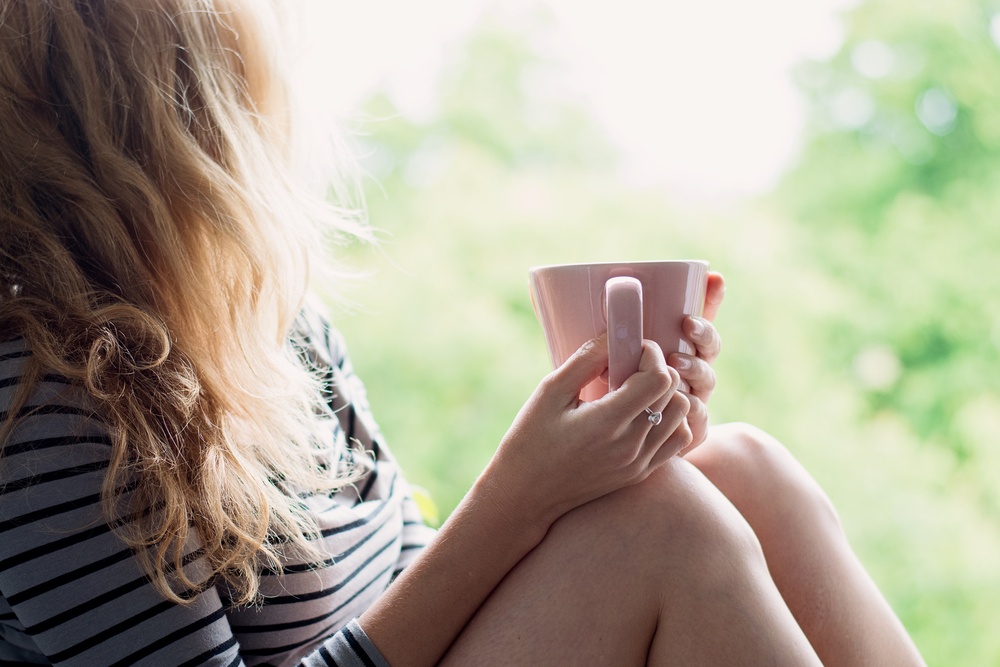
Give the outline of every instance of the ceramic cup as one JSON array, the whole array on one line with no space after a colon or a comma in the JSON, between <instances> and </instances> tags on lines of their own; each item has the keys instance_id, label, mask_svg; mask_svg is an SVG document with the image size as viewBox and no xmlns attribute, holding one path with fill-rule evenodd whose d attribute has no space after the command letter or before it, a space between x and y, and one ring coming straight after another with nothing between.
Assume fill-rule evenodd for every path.
<instances>
[{"instance_id":1,"label":"ceramic cup","mask_svg":"<svg viewBox=\"0 0 1000 667\"><path fill-rule=\"evenodd\" d=\"M693 354L695 350L684 337L681 326L685 315L702 315L707 283L709 264L700 260L666 260L660 261L552 265L536 267L530 270L531 295L536 315L542 327L553 367L558 367L584 343L608 332L609 364L607 381L596 379L581 391L581 400L594 400L619 387L638 367L643 337L657 341L665 356L674 351Z\"/></svg>"}]
</instances>

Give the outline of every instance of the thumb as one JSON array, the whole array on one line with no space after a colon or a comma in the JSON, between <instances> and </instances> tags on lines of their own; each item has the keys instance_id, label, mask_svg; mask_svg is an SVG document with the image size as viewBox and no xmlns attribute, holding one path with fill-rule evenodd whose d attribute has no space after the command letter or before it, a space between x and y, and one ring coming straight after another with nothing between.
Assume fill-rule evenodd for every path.
<instances>
[{"instance_id":1,"label":"thumb","mask_svg":"<svg viewBox=\"0 0 1000 667\"><path fill-rule=\"evenodd\" d=\"M553 372L551 379L559 391L577 396L582 388L599 376L607 369L608 361L608 350L606 333L585 343L557 369Z\"/></svg>"},{"instance_id":2,"label":"thumb","mask_svg":"<svg viewBox=\"0 0 1000 667\"><path fill-rule=\"evenodd\" d=\"M717 272L709 272L704 308L702 317L710 321L714 320L720 308L725 296L725 282L723 276Z\"/></svg>"}]
</instances>

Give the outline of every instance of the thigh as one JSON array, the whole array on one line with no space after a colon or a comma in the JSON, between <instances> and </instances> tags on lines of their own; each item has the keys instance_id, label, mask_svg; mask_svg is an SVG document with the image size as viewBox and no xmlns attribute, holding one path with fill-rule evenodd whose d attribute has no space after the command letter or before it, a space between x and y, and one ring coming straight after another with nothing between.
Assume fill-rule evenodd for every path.
<instances>
[{"instance_id":1,"label":"thigh","mask_svg":"<svg viewBox=\"0 0 1000 667\"><path fill-rule=\"evenodd\" d=\"M512 570L472 619L449 652L442 665L535 665L542 664L603 665L643 665L656 628L660 600L655 568L638 554L651 548L651 537L643 524L648 514L640 509L649 484L644 483L618 491L574 510L555 523L542 543Z\"/></svg>"},{"instance_id":2,"label":"thigh","mask_svg":"<svg viewBox=\"0 0 1000 667\"><path fill-rule=\"evenodd\" d=\"M739 510L759 537L772 577L792 613L827 666L864 667L871 665L923 665L922 659L907 632L851 548L832 503L814 479L775 438L747 424L728 424L712 428L707 441L684 457L703 472Z\"/></svg>"},{"instance_id":3,"label":"thigh","mask_svg":"<svg viewBox=\"0 0 1000 667\"><path fill-rule=\"evenodd\" d=\"M512 570L479 610L452 647L442 665L527 665L550 664L594 665L699 664L813 664L814 656L770 581L756 539L740 515L696 469L678 458L661 467L642 483L618 491L572 511L557 522L542 543Z\"/></svg>"}]
</instances>

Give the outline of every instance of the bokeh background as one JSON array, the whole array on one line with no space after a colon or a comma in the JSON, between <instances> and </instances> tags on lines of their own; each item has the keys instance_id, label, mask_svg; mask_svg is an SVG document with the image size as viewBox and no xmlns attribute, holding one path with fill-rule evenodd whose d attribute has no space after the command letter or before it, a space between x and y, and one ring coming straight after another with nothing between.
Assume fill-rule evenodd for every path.
<instances>
[{"instance_id":1,"label":"bokeh background","mask_svg":"<svg viewBox=\"0 0 1000 667\"><path fill-rule=\"evenodd\" d=\"M525 398L550 368L527 292L527 270L536 263L704 257L727 277L728 296L716 323L725 341L711 410L715 421L747 420L777 435L805 463L834 499L853 545L902 618L930 665L1000 665L1000 448L1000 56L1000 3L986 0L759 1L709 0L703 3L607 3L372 0L364 3L330 0L314 25L322 48L306 63L316 94L335 106L362 168L368 215L383 242L338 249L340 260L371 271L334 307L387 438L414 482L427 488L444 518L482 469Z\"/></svg>"}]
</instances>

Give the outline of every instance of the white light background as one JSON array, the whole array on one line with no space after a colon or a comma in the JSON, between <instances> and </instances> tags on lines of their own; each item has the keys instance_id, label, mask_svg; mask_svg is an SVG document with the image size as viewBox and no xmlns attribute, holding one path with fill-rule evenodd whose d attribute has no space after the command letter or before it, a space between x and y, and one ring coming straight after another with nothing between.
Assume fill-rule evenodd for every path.
<instances>
[{"instance_id":1,"label":"white light background","mask_svg":"<svg viewBox=\"0 0 1000 667\"><path fill-rule=\"evenodd\" d=\"M581 0L508 0L426 0L420 3L387 0L309 0L308 38L316 44L302 66L315 72L309 80L321 82L315 91L342 116L353 116L364 97L380 87L388 90L402 113L419 118L433 111L435 83L445 59L488 12L514 13L542 6L554 18L538 48L565 68L565 86L590 109L625 157L623 178L638 185L662 187L680 197L718 200L764 192L774 184L801 144L804 109L792 82L791 67L802 59L828 57L839 47L843 32L838 14L854 4L853 0L708 0L700 3L654 2L650 0L618 0L612 3Z\"/></svg>"}]
</instances>

